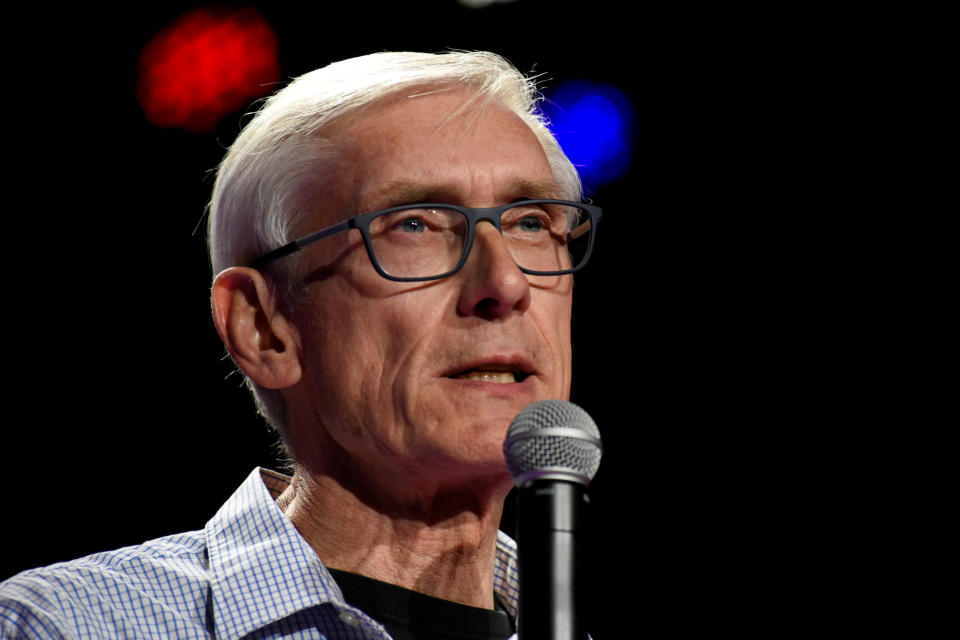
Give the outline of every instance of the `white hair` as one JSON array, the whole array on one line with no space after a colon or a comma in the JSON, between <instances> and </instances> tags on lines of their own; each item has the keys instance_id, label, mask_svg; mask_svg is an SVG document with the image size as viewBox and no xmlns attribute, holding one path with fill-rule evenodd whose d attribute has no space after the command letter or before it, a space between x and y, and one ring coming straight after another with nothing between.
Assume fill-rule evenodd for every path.
<instances>
[{"instance_id":1,"label":"white hair","mask_svg":"<svg viewBox=\"0 0 960 640\"><path fill-rule=\"evenodd\" d=\"M476 97L487 102L499 100L525 121L541 143L564 198L579 201L582 190L578 173L559 147L539 109L540 96L534 80L523 75L505 59L490 52L455 52L440 54L397 52L373 54L337 62L299 77L268 99L239 135L219 167L210 204L208 240L213 274L232 266L247 265L257 256L292 241L300 219L323 190L325 171L335 152L335 141L324 137L324 129L341 117L404 90L442 85L465 85L476 89ZM279 433L290 451L286 414L280 394L248 381L260 412ZM289 304L299 265L297 253L272 264L267 277L279 298Z\"/></svg>"}]
</instances>

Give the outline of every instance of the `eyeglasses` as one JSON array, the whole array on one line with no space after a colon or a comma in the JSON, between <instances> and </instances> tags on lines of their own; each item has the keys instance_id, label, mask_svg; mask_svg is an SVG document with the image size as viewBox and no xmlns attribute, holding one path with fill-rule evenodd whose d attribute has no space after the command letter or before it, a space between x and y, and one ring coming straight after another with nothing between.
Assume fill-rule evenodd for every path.
<instances>
[{"instance_id":1,"label":"eyeglasses","mask_svg":"<svg viewBox=\"0 0 960 640\"><path fill-rule=\"evenodd\" d=\"M541 199L520 201L497 207L479 209L443 204L413 204L394 207L357 216L313 233L259 256L249 266L260 269L270 262L298 251L315 242L350 229L357 229L361 232L367 252L376 271L385 278L395 281L424 281L444 278L458 271L467 262L478 222L487 221L496 226L521 272L532 275L550 276L574 273L585 266L593 249L597 225L602 215L601 208L592 205L562 200Z\"/></svg>"}]
</instances>

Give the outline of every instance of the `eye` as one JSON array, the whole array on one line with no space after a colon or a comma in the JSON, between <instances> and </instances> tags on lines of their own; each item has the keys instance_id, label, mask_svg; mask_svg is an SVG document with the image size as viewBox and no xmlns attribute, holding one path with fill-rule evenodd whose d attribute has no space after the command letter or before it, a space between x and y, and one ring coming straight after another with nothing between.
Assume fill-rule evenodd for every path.
<instances>
[{"instance_id":1,"label":"eye","mask_svg":"<svg viewBox=\"0 0 960 640\"><path fill-rule=\"evenodd\" d=\"M425 222L420 217L407 217L400 224L400 229L405 232L410 233L422 233L426 228Z\"/></svg>"},{"instance_id":2,"label":"eye","mask_svg":"<svg viewBox=\"0 0 960 640\"><path fill-rule=\"evenodd\" d=\"M543 230L544 226L542 219L532 216L528 216L519 220L518 227L522 230L528 232L537 232Z\"/></svg>"}]
</instances>

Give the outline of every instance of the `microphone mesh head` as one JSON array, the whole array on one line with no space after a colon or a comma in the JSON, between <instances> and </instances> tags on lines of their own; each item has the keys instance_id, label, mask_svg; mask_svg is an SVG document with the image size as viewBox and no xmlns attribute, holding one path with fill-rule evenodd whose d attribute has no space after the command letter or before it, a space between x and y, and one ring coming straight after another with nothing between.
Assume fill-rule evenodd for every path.
<instances>
[{"instance_id":1,"label":"microphone mesh head","mask_svg":"<svg viewBox=\"0 0 960 640\"><path fill-rule=\"evenodd\" d=\"M508 469L518 487L522 487L537 479L546 478L569 480L588 486L598 469L602 453L602 447L599 430L588 414L575 404L559 400L548 400L531 404L519 413L510 425L503 447Z\"/></svg>"}]
</instances>

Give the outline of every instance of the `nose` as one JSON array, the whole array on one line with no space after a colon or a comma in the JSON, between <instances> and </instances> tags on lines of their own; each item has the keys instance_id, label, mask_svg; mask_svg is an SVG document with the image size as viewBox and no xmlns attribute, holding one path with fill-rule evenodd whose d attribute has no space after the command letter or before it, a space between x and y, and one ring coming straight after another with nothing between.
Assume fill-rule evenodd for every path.
<instances>
[{"instance_id":1,"label":"nose","mask_svg":"<svg viewBox=\"0 0 960 640\"><path fill-rule=\"evenodd\" d=\"M530 287L527 277L518 267L505 241L490 221L480 221L476 226L471 253L461 272L464 282L458 305L459 314L466 316L476 316L490 320L504 317L513 312L524 313L530 306Z\"/></svg>"}]
</instances>

